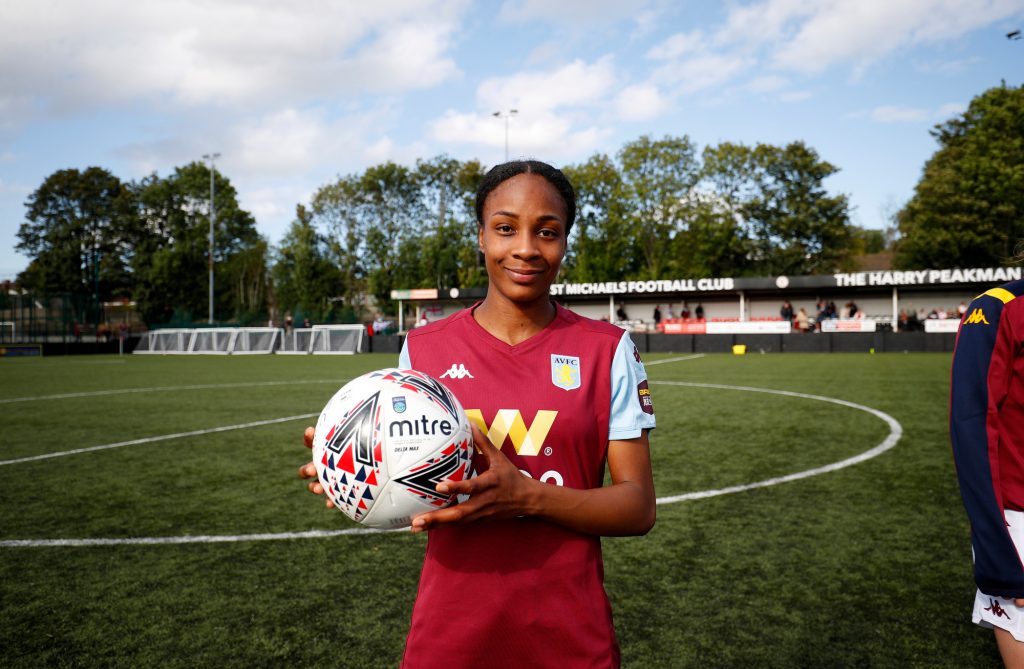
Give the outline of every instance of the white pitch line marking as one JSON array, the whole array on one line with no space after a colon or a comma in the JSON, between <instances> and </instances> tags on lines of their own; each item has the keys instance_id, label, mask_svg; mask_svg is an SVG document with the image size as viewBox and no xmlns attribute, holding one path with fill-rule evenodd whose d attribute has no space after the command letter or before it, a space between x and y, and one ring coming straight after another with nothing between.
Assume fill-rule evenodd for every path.
<instances>
[{"instance_id":1,"label":"white pitch line marking","mask_svg":"<svg viewBox=\"0 0 1024 669\"><path fill-rule=\"evenodd\" d=\"M202 429L186 432L162 435L114 443L59 452L55 452L5 461L0 461L0 466L48 459L135 445L151 443L168 440L256 427L319 416L319 412L306 414L213 428Z\"/></svg>"},{"instance_id":2,"label":"white pitch line marking","mask_svg":"<svg viewBox=\"0 0 1024 669\"><path fill-rule=\"evenodd\" d=\"M275 381L261 382L246 382L219 384L202 384L179 386L116 389L110 390L77 392L51 395L0 399L0 404L61 399L102 396L135 393L226 388L290 385L325 383L337 383L342 384L351 379L324 379L320 380Z\"/></svg>"},{"instance_id":3,"label":"white pitch line marking","mask_svg":"<svg viewBox=\"0 0 1024 669\"><path fill-rule=\"evenodd\" d=\"M647 362L644 363L645 367L674 362L696 359L705 357L705 354L695 354L691 355Z\"/></svg>"},{"instance_id":4,"label":"white pitch line marking","mask_svg":"<svg viewBox=\"0 0 1024 669\"><path fill-rule=\"evenodd\" d=\"M0 547L16 548L21 547L77 547L100 546L184 544L201 543L229 543L253 541L322 538L341 536L406 532L411 533L408 528L390 530L366 528L351 528L343 530L315 530L299 532L267 533L236 535L192 535L168 537L143 537L121 538L32 540L0 540Z\"/></svg>"},{"instance_id":5,"label":"white pitch line marking","mask_svg":"<svg viewBox=\"0 0 1024 669\"><path fill-rule=\"evenodd\" d=\"M735 386L689 382L651 381L652 385L656 384L745 391L779 395L828 402L867 412L879 418L889 425L890 433L880 444L858 455L830 464L804 471L751 483L714 490L699 491L680 495L658 498L655 503L661 505L734 493L780 484L839 470L871 459L893 448L902 436L903 428L895 418L879 410L852 402L828 397L782 390L777 390L743 386Z\"/></svg>"},{"instance_id":6,"label":"white pitch line marking","mask_svg":"<svg viewBox=\"0 0 1024 669\"><path fill-rule=\"evenodd\" d=\"M889 425L890 433L880 444L858 455L830 464L804 471L751 483L714 490L700 491L656 499L658 505L706 498L780 484L842 469L875 457L893 448L904 433L901 424L890 415L870 407L839 399L789 391L742 386L688 382L650 381L656 384L757 392L828 402L867 412L879 418ZM352 528L347 530L294 532L239 535L204 535L169 537L159 537L29 540L0 540L0 547L35 547L135 545L156 545L298 539L373 534L388 532L402 532L407 530L379 530L368 528ZM221 431L309 417L317 414L306 415L201 431L196 433ZM195 433L184 433L149 439L156 440L188 436ZM109 446L127 445L150 440L137 440Z\"/></svg>"}]
</instances>

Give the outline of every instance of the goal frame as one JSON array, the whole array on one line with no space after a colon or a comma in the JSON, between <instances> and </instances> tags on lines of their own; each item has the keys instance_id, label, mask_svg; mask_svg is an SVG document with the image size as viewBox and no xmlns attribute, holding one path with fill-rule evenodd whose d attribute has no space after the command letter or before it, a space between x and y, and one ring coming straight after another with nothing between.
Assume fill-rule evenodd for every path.
<instances>
[{"instance_id":1,"label":"goal frame","mask_svg":"<svg viewBox=\"0 0 1024 669\"><path fill-rule=\"evenodd\" d=\"M360 324L326 324L324 325L314 325L309 349L312 354L341 355L350 355L362 352L363 339L366 335L366 327ZM356 341L355 350L330 350L329 345L323 344L330 341L329 335L330 331L348 331L356 333Z\"/></svg>"}]
</instances>

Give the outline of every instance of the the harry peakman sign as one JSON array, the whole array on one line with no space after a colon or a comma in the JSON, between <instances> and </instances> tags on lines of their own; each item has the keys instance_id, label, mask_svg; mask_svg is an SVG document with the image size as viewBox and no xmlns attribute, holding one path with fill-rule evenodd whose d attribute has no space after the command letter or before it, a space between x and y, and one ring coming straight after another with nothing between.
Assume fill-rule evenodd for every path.
<instances>
[{"instance_id":1,"label":"the harry peakman sign","mask_svg":"<svg viewBox=\"0 0 1024 669\"><path fill-rule=\"evenodd\" d=\"M639 295L645 294L726 292L753 289L879 287L894 286L923 286L973 284L998 284L1022 278L1022 267L1010 267L952 269L905 271L878 271L790 277L712 278L552 284L550 291L553 296Z\"/></svg>"}]
</instances>

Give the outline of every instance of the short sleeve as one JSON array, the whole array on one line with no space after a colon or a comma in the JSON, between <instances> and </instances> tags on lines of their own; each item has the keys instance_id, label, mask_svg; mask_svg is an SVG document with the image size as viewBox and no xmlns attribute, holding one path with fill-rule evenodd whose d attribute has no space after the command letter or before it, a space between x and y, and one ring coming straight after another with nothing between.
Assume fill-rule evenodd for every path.
<instances>
[{"instance_id":1,"label":"short sleeve","mask_svg":"<svg viewBox=\"0 0 1024 669\"><path fill-rule=\"evenodd\" d=\"M403 345L400 354L398 365L399 369L412 369L411 359L408 348L409 340L407 336L403 341Z\"/></svg>"},{"instance_id":2,"label":"short sleeve","mask_svg":"<svg viewBox=\"0 0 1024 669\"><path fill-rule=\"evenodd\" d=\"M644 430L649 430L655 428L655 419L653 403L648 384L646 372L636 348L627 332L623 332L612 361L611 372L611 407L609 425L609 440L633 439L641 436Z\"/></svg>"}]
</instances>

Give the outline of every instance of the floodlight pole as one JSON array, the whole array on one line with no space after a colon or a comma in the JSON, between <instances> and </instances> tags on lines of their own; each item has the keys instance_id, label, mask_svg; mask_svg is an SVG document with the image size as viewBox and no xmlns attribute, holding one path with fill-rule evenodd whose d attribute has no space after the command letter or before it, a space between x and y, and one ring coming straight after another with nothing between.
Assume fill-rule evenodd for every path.
<instances>
[{"instance_id":1,"label":"floodlight pole","mask_svg":"<svg viewBox=\"0 0 1024 669\"><path fill-rule=\"evenodd\" d=\"M209 297L208 320L212 326L214 319L214 233L216 216L214 203L215 199L215 183L214 179L215 167L215 160L221 156L221 153L203 154L204 160L210 161L210 216L209 239Z\"/></svg>"},{"instance_id":2,"label":"floodlight pole","mask_svg":"<svg viewBox=\"0 0 1024 669\"><path fill-rule=\"evenodd\" d=\"M492 115L505 121L505 162L508 162L509 156L509 119L517 115L519 110L515 109L511 109L506 112L496 111Z\"/></svg>"}]
</instances>

